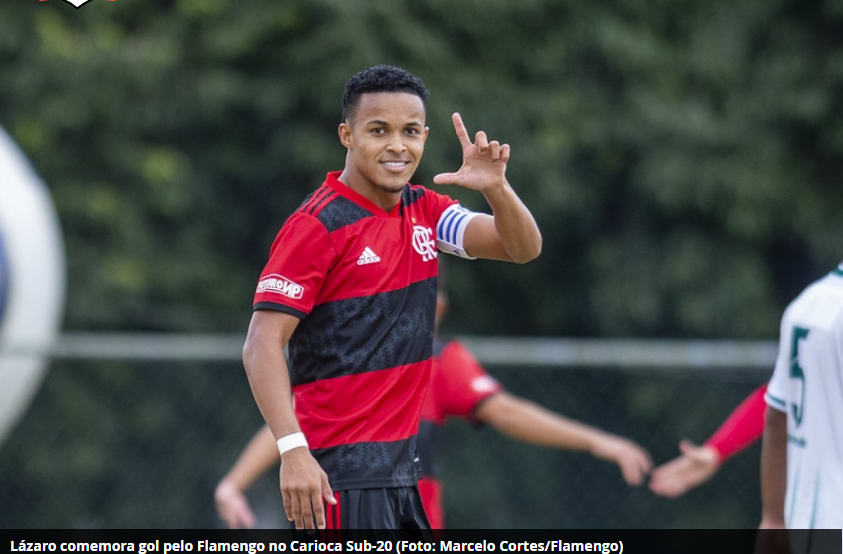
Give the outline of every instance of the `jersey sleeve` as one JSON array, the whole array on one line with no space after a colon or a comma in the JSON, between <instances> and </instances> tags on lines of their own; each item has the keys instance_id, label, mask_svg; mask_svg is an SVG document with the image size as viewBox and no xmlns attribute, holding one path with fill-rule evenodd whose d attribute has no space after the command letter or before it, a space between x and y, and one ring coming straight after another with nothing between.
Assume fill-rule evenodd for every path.
<instances>
[{"instance_id":1,"label":"jersey sleeve","mask_svg":"<svg viewBox=\"0 0 843 554\"><path fill-rule=\"evenodd\" d=\"M753 391L729 416L706 442L706 444L716 449L720 455L722 462L739 452L759 438L763 434L765 403L764 396L768 386L765 384Z\"/></svg>"},{"instance_id":2,"label":"jersey sleeve","mask_svg":"<svg viewBox=\"0 0 843 554\"><path fill-rule=\"evenodd\" d=\"M256 289L252 306L256 311L261 309L282 311L303 319L312 309L319 296L325 277L334 255L334 247L324 226L314 217L300 213L294 213L287 221L276 236L271 248L268 262L261 273Z\"/></svg>"},{"instance_id":3,"label":"jersey sleeve","mask_svg":"<svg viewBox=\"0 0 843 554\"><path fill-rule=\"evenodd\" d=\"M787 383L789 376L790 363L789 356L790 347L787 340L789 334L788 317L790 306L782 318L780 329L780 335L778 347L778 353L772 378L769 383L764 397L768 406L780 411L786 411L787 399Z\"/></svg>"},{"instance_id":4,"label":"jersey sleeve","mask_svg":"<svg viewBox=\"0 0 843 554\"><path fill-rule=\"evenodd\" d=\"M441 194L425 187L423 187L425 192L423 196L425 206L425 210L431 222L439 221L445 210L454 205L459 205L458 201L447 195Z\"/></svg>"},{"instance_id":5,"label":"jersey sleeve","mask_svg":"<svg viewBox=\"0 0 843 554\"><path fill-rule=\"evenodd\" d=\"M446 345L440 355L440 370L438 376L443 382L437 391L441 393L438 402L444 416L454 416L471 419L476 408L482 401L501 390L501 386L495 379L488 375L479 363L465 346L458 342L454 341Z\"/></svg>"}]
</instances>

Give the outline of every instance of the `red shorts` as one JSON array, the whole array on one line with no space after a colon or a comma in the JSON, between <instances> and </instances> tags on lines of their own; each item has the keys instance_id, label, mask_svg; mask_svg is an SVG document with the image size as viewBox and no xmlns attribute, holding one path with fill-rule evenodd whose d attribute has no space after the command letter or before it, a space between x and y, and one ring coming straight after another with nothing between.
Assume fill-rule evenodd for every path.
<instances>
[{"instance_id":1,"label":"red shorts","mask_svg":"<svg viewBox=\"0 0 843 554\"><path fill-rule=\"evenodd\" d=\"M429 522L432 529L445 529L445 522L442 495L442 484L436 479L428 477L424 477L418 481L418 486Z\"/></svg>"}]
</instances>

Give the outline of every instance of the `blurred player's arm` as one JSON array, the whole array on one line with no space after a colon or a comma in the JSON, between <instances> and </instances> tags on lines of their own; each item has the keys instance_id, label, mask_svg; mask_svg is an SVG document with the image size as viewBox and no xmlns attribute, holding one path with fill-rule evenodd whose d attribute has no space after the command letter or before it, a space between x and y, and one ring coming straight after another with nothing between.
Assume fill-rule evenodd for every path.
<instances>
[{"instance_id":1,"label":"blurred player's arm","mask_svg":"<svg viewBox=\"0 0 843 554\"><path fill-rule=\"evenodd\" d=\"M494 215L481 214L471 219L465 230L464 246L469 256L524 263L536 258L541 252L542 238L533 216L516 194L506 179L506 166L510 156L510 146L494 140L489 141L484 131L477 131L473 144L459 113L454 113L452 118L457 136L463 152L463 163L457 172L437 174L434 178L435 184L453 184L482 192Z\"/></svg>"},{"instance_id":2,"label":"blurred player's arm","mask_svg":"<svg viewBox=\"0 0 843 554\"><path fill-rule=\"evenodd\" d=\"M564 417L525 399L501 391L489 397L478 406L474 415L476 419L493 427L502 433L518 440L540 446L562 449L585 451L600 459L612 462L618 465L626 482L631 485L640 485L653 464L646 450L629 440Z\"/></svg>"},{"instance_id":3,"label":"blurred player's arm","mask_svg":"<svg viewBox=\"0 0 843 554\"><path fill-rule=\"evenodd\" d=\"M786 490L786 482L787 462L786 458L787 432L787 419L785 413L768 405L766 412L761 458L761 479L762 517L760 527L764 529L785 528L784 513L784 505Z\"/></svg>"},{"instance_id":4,"label":"blurred player's arm","mask_svg":"<svg viewBox=\"0 0 843 554\"><path fill-rule=\"evenodd\" d=\"M700 446L686 439L679 442L680 456L659 466L652 472L649 487L656 494L667 497L677 497L707 481L718 471L721 464L760 438L763 432L765 406L764 395L768 385L764 384L749 395L727 418L704 445Z\"/></svg>"},{"instance_id":5,"label":"blurred player's arm","mask_svg":"<svg viewBox=\"0 0 843 554\"><path fill-rule=\"evenodd\" d=\"M243 351L243 362L254 398L275 439L301 432L294 413L288 367L283 351L299 322L298 318L283 312L268 310L257 310L253 313ZM336 502L326 474L313 457L308 448L299 447L286 451L281 457L280 484L285 512L288 520L295 522L296 528L325 528L325 517L322 499L332 504Z\"/></svg>"},{"instance_id":6,"label":"blurred player's arm","mask_svg":"<svg viewBox=\"0 0 843 554\"><path fill-rule=\"evenodd\" d=\"M220 481L215 489L214 496L216 509L219 516L229 528L237 529L242 528L252 528L255 524L255 518L244 492L265 472L271 467L279 463L279 456L274 437L268 426L263 426L252 438L235 463Z\"/></svg>"}]
</instances>

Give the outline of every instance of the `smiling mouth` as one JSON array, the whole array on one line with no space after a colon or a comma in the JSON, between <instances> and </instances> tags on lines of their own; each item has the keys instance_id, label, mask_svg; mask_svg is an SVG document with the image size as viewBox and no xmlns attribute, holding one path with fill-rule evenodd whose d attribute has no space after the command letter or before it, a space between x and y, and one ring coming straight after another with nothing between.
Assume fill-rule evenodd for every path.
<instances>
[{"instance_id":1,"label":"smiling mouth","mask_svg":"<svg viewBox=\"0 0 843 554\"><path fill-rule=\"evenodd\" d=\"M408 166L410 162L408 161L382 161L380 163L390 170L402 170Z\"/></svg>"}]
</instances>

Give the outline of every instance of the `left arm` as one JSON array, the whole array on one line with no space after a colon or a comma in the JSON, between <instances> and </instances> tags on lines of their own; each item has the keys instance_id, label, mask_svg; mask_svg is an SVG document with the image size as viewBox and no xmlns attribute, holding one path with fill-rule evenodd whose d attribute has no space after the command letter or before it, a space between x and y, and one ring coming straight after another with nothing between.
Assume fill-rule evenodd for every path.
<instances>
[{"instance_id":1,"label":"left arm","mask_svg":"<svg viewBox=\"0 0 843 554\"><path fill-rule=\"evenodd\" d=\"M498 392L479 405L475 414L476 419L488 424L504 434L521 441L535 445L561 449L585 451L597 458L612 462L618 465L626 482L631 485L640 485L652 466L651 458L645 450L630 440L608 433L582 423L571 420L525 399L503 392Z\"/></svg>"},{"instance_id":2,"label":"left arm","mask_svg":"<svg viewBox=\"0 0 843 554\"><path fill-rule=\"evenodd\" d=\"M492 209L493 216L482 214L472 219L465 230L464 241L465 250L470 256L525 263L536 258L541 253L542 237L533 216L516 194L506 179L506 166L510 156L510 146L494 140L489 142L484 131L478 131L472 144L460 115L456 112L452 117L456 133L463 151L463 163L459 170L453 173L440 173L434 177L434 184L456 184L482 193Z\"/></svg>"},{"instance_id":3,"label":"left arm","mask_svg":"<svg viewBox=\"0 0 843 554\"><path fill-rule=\"evenodd\" d=\"M787 461L786 457L787 439L787 417L785 413L768 406L766 411L764 432L761 457L761 478L762 518L760 527L764 529L779 528L784 528L785 524L784 515L784 507L786 488Z\"/></svg>"},{"instance_id":4,"label":"left arm","mask_svg":"<svg viewBox=\"0 0 843 554\"><path fill-rule=\"evenodd\" d=\"M651 490L656 494L672 498L679 496L707 481L717 472L723 462L762 436L764 424L764 416L766 405L764 397L767 387L765 383L748 396L728 417L702 447L684 439L679 444L681 455L676 458L657 467L652 473L649 485Z\"/></svg>"},{"instance_id":5,"label":"left arm","mask_svg":"<svg viewBox=\"0 0 843 554\"><path fill-rule=\"evenodd\" d=\"M246 498L245 492L257 478L274 465L279 464L280 460L274 437L268 426L263 426L254 436L225 476L219 481L214 494L216 507L219 517L226 523L229 528L252 528L255 523L255 518Z\"/></svg>"}]
</instances>

